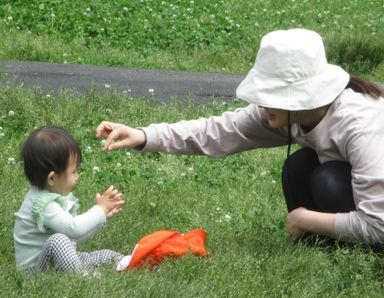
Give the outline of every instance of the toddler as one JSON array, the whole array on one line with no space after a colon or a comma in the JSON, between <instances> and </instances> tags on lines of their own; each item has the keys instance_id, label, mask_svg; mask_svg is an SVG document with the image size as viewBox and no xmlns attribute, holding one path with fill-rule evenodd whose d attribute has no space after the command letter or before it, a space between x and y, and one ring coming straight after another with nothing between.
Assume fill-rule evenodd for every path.
<instances>
[{"instance_id":1,"label":"toddler","mask_svg":"<svg viewBox=\"0 0 384 298\"><path fill-rule=\"evenodd\" d=\"M77 251L76 244L86 241L106 225L106 220L122 211L120 207L124 202L121 198L122 194L111 185L103 195L96 194L96 204L84 214L76 215L79 207L78 199L73 196L71 191L76 184L78 177L77 168L82 158L81 150L75 140L64 129L54 126L44 126L34 131L28 138L22 150L22 155L24 162L24 172L30 183L30 187L19 210L15 213L16 219L14 230L14 239L16 267L28 273L39 271L45 271L52 266L59 271L67 271L86 275L96 267L106 263L116 263L123 258L122 254L107 249L96 251L90 253Z\"/></svg>"}]
</instances>

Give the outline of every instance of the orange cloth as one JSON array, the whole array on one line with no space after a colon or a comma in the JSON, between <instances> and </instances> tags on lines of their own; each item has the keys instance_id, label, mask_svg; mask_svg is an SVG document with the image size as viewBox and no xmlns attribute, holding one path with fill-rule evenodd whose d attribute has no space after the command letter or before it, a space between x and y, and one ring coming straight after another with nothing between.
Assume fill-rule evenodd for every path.
<instances>
[{"instance_id":1,"label":"orange cloth","mask_svg":"<svg viewBox=\"0 0 384 298\"><path fill-rule=\"evenodd\" d=\"M208 258L208 252L204 246L206 238L206 232L201 229L195 229L183 235L174 231L163 230L152 233L142 238L138 243L134 251L130 262L128 266L125 270L129 270L129 268L141 268L145 265L146 268L151 268L161 263L164 259L164 257L169 256L175 258L185 255L190 250L197 256L206 255Z\"/></svg>"}]
</instances>

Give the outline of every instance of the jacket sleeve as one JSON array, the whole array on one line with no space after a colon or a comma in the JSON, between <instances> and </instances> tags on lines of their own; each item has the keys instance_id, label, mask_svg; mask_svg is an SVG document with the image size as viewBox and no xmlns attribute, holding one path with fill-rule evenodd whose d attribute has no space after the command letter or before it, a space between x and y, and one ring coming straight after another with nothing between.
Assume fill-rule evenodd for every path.
<instances>
[{"instance_id":1,"label":"jacket sleeve","mask_svg":"<svg viewBox=\"0 0 384 298\"><path fill-rule=\"evenodd\" d=\"M172 124L163 123L151 125L141 129L145 132L147 139L147 144L140 150L136 149L137 152L163 152L176 154L207 155L213 157L222 157L239 152L249 150L255 148L275 147L287 144L287 131L283 129L270 129L263 110L254 105L250 105L246 107L238 109L232 112L226 112L219 116L214 116L207 118L201 118L197 120L182 121Z\"/></svg>"},{"instance_id":2,"label":"jacket sleeve","mask_svg":"<svg viewBox=\"0 0 384 298\"><path fill-rule=\"evenodd\" d=\"M44 225L52 230L57 233L62 233L66 235L70 238L78 243L84 242L95 234L106 225L106 217L102 209L98 206L94 206L86 212L82 214L75 217L68 212L63 209L58 203L52 201L47 207L45 213L44 221Z\"/></svg>"},{"instance_id":3,"label":"jacket sleeve","mask_svg":"<svg viewBox=\"0 0 384 298\"><path fill-rule=\"evenodd\" d=\"M336 236L343 241L347 241L354 238L369 243L384 243L384 145L384 131L361 131L354 134L346 144L345 149L346 155L352 166L352 182L353 195L356 207L356 211L348 213L340 213L336 214L335 227Z\"/></svg>"}]
</instances>

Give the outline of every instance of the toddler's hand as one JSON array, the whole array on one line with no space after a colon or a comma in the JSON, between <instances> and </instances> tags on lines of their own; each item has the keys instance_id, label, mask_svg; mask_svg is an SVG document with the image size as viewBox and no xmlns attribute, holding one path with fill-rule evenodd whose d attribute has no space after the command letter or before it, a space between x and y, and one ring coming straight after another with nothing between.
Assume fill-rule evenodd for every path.
<instances>
[{"instance_id":1,"label":"toddler's hand","mask_svg":"<svg viewBox=\"0 0 384 298\"><path fill-rule=\"evenodd\" d=\"M103 210L107 217L107 219L115 215L120 212L121 212L120 206L124 204L124 200L121 200L122 194L123 193L119 193L117 189L116 189L112 186L110 186L104 193L103 195L97 194L96 195L96 205L100 206Z\"/></svg>"}]
</instances>

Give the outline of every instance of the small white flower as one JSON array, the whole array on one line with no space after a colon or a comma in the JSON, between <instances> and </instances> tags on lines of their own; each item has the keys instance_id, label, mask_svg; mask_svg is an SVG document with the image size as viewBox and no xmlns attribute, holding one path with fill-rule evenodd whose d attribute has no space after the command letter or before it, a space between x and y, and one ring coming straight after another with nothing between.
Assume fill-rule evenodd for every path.
<instances>
[{"instance_id":1,"label":"small white flower","mask_svg":"<svg viewBox=\"0 0 384 298\"><path fill-rule=\"evenodd\" d=\"M86 7L86 11L90 11L92 10L88 7L87 9Z\"/></svg>"},{"instance_id":2,"label":"small white flower","mask_svg":"<svg viewBox=\"0 0 384 298\"><path fill-rule=\"evenodd\" d=\"M131 89L127 89L127 92L131 93L129 92L133 91Z\"/></svg>"},{"instance_id":3,"label":"small white flower","mask_svg":"<svg viewBox=\"0 0 384 298\"><path fill-rule=\"evenodd\" d=\"M46 98L50 98L51 97L49 93L48 95L47 93Z\"/></svg>"},{"instance_id":4,"label":"small white flower","mask_svg":"<svg viewBox=\"0 0 384 298\"><path fill-rule=\"evenodd\" d=\"M224 216L227 221L231 220L231 216L227 214Z\"/></svg>"},{"instance_id":5,"label":"small white flower","mask_svg":"<svg viewBox=\"0 0 384 298\"><path fill-rule=\"evenodd\" d=\"M13 20L12 16L9 16L8 19L8 21L12 21Z\"/></svg>"},{"instance_id":6,"label":"small white flower","mask_svg":"<svg viewBox=\"0 0 384 298\"><path fill-rule=\"evenodd\" d=\"M2 130L3 129L0 125L0 130Z\"/></svg>"},{"instance_id":7,"label":"small white flower","mask_svg":"<svg viewBox=\"0 0 384 298\"><path fill-rule=\"evenodd\" d=\"M111 85L109 84L105 84L105 88L107 88L107 89L111 87Z\"/></svg>"},{"instance_id":8,"label":"small white flower","mask_svg":"<svg viewBox=\"0 0 384 298\"><path fill-rule=\"evenodd\" d=\"M193 167L191 167L187 169L189 170L187 171L192 172L194 170Z\"/></svg>"},{"instance_id":9,"label":"small white flower","mask_svg":"<svg viewBox=\"0 0 384 298\"><path fill-rule=\"evenodd\" d=\"M263 171L261 174L261 176L264 176L268 174L268 172L267 171Z\"/></svg>"},{"instance_id":10,"label":"small white flower","mask_svg":"<svg viewBox=\"0 0 384 298\"><path fill-rule=\"evenodd\" d=\"M100 28L100 31L104 32L106 30L104 28Z\"/></svg>"},{"instance_id":11,"label":"small white flower","mask_svg":"<svg viewBox=\"0 0 384 298\"><path fill-rule=\"evenodd\" d=\"M149 89L148 90L149 93L154 93L154 89L151 88Z\"/></svg>"},{"instance_id":12,"label":"small white flower","mask_svg":"<svg viewBox=\"0 0 384 298\"><path fill-rule=\"evenodd\" d=\"M127 7L123 7L123 11L128 11L128 8Z\"/></svg>"},{"instance_id":13,"label":"small white flower","mask_svg":"<svg viewBox=\"0 0 384 298\"><path fill-rule=\"evenodd\" d=\"M103 147L106 143L106 140L104 139L100 141L100 143Z\"/></svg>"},{"instance_id":14,"label":"small white flower","mask_svg":"<svg viewBox=\"0 0 384 298\"><path fill-rule=\"evenodd\" d=\"M153 202L148 203L150 204L150 206L154 208L155 206L156 208L156 204Z\"/></svg>"},{"instance_id":15,"label":"small white flower","mask_svg":"<svg viewBox=\"0 0 384 298\"><path fill-rule=\"evenodd\" d=\"M0 132L0 137L2 137L6 135L2 132Z\"/></svg>"},{"instance_id":16,"label":"small white flower","mask_svg":"<svg viewBox=\"0 0 384 298\"><path fill-rule=\"evenodd\" d=\"M98 166L94 166L93 171L95 173L100 172L100 168Z\"/></svg>"},{"instance_id":17,"label":"small white flower","mask_svg":"<svg viewBox=\"0 0 384 298\"><path fill-rule=\"evenodd\" d=\"M106 109L106 113L109 114L113 113L112 112L112 110L110 109Z\"/></svg>"},{"instance_id":18,"label":"small white flower","mask_svg":"<svg viewBox=\"0 0 384 298\"><path fill-rule=\"evenodd\" d=\"M276 181L274 180L272 180L272 184L276 184Z\"/></svg>"},{"instance_id":19,"label":"small white flower","mask_svg":"<svg viewBox=\"0 0 384 298\"><path fill-rule=\"evenodd\" d=\"M11 157L9 158L8 159L8 164L15 164L15 158Z\"/></svg>"},{"instance_id":20,"label":"small white flower","mask_svg":"<svg viewBox=\"0 0 384 298\"><path fill-rule=\"evenodd\" d=\"M130 156L132 154L130 152L126 152L126 156Z\"/></svg>"},{"instance_id":21,"label":"small white flower","mask_svg":"<svg viewBox=\"0 0 384 298\"><path fill-rule=\"evenodd\" d=\"M15 114L15 112L11 110L12 111L9 111L8 115L10 116L14 116Z\"/></svg>"},{"instance_id":22,"label":"small white flower","mask_svg":"<svg viewBox=\"0 0 384 298\"><path fill-rule=\"evenodd\" d=\"M117 168L121 168L122 164L121 166L121 163L117 163L116 166Z\"/></svg>"},{"instance_id":23,"label":"small white flower","mask_svg":"<svg viewBox=\"0 0 384 298\"><path fill-rule=\"evenodd\" d=\"M55 17L57 16L53 13L52 12L51 17L55 18L53 17Z\"/></svg>"},{"instance_id":24,"label":"small white flower","mask_svg":"<svg viewBox=\"0 0 384 298\"><path fill-rule=\"evenodd\" d=\"M221 209L222 208L218 207L217 206L216 211L220 211Z\"/></svg>"},{"instance_id":25,"label":"small white flower","mask_svg":"<svg viewBox=\"0 0 384 298\"><path fill-rule=\"evenodd\" d=\"M92 149L89 145L85 150L86 153L92 153Z\"/></svg>"}]
</instances>

